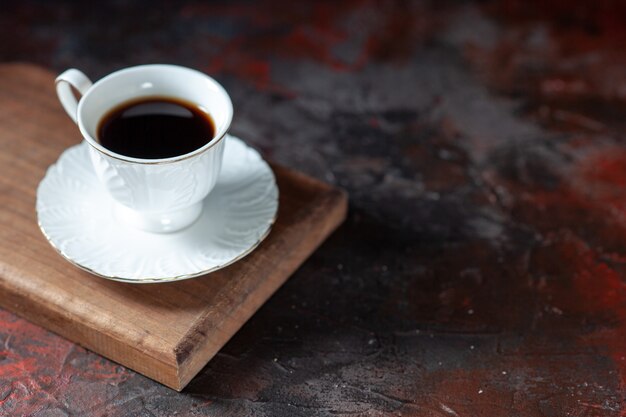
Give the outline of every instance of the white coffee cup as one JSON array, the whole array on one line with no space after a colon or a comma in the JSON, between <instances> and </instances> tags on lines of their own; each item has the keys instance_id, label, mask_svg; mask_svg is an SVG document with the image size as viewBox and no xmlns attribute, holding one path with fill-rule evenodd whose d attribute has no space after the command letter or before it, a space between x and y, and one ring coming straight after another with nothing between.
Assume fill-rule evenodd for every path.
<instances>
[{"instance_id":1,"label":"white coffee cup","mask_svg":"<svg viewBox=\"0 0 626 417\"><path fill-rule=\"evenodd\" d=\"M198 218L202 210L202 201L215 186L221 167L226 134L232 121L233 109L231 100L224 88L212 78L202 73L188 68L171 65L141 65L114 72L93 84L83 73L75 69L69 69L57 77L56 86L58 97L69 116L76 122L89 148L92 164L99 179L114 200L113 209L116 218L134 227L151 232L173 232L188 226ZM205 145L184 155L160 159L144 159L118 154L102 146L97 139L98 124L108 111L125 102L151 96L177 98L194 104L211 116L215 126L215 137ZM82 95L78 101L73 94L71 86Z\"/></svg>"}]
</instances>

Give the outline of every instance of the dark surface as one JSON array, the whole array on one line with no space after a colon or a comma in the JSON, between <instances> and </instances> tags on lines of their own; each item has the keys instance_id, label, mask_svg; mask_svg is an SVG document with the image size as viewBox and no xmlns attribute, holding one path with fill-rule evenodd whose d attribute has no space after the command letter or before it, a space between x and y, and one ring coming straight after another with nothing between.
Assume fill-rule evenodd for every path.
<instances>
[{"instance_id":1,"label":"dark surface","mask_svg":"<svg viewBox=\"0 0 626 417\"><path fill-rule=\"evenodd\" d=\"M626 5L618 1L512 1L484 2L267 2L189 3L112 2L108 5L19 2L0 5L0 60L37 62L58 71L77 66L94 79L128 65L156 62L184 64L214 75L230 92L236 111L232 132L262 150L267 157L348 189L352 200L348 222L281 288L182 393L176 393L5 312L0 312L0 411L3 415L214 416L399 415L448 416L625 416L626 368L626 106Z\"/></svg>"}]
</instances>

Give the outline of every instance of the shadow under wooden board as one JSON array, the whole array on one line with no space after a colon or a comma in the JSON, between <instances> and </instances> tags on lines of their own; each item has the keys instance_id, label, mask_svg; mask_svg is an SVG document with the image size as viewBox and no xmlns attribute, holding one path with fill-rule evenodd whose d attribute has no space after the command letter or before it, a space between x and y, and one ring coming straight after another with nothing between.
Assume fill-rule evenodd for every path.
<instances>
[{"instance_id":1,"label":"shadow under wooden board","mask_svg":"<svg viewBox=\"0 0 626 417\"><path fill-rule=\"evenodd\" d=\"M80 141L80 133L61 108L54 91L54 75L42 68L25 64L2 64L0 68L0 305L83 346L177 390L181 390L256 311L345 219L348 199L343 191L289 169L273 165L280 192L280 206L277 221L267 239L247 257L224 269L199 278L171 283L138 285L111 281L94 276L73 266L56 253L38 229L35 211L35 191L48 166L56 161L63 150Z\"/></svg>"}]
</instances>

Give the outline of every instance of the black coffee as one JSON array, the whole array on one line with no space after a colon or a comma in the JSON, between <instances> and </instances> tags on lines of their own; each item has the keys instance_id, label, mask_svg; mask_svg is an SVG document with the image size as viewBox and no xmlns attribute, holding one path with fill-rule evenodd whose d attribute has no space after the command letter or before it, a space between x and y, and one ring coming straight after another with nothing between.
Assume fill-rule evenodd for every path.
<instances>
[{"instance_id":1,"label":"black coffee","mask_svg":"<svg viewBox=\"0 0 626 417\"><path fill-rule=\"evenodd\" d=\"M193 151L207 144L213 137L215 133L214 123L209 115L193 104L178 99L163 97L150 97L127 102L112 109L102 118L99 124L97 133L100 144L112 151L125 156L147 159L155 159L172 157L182 155Z\"/></svg>"}]
</instances>

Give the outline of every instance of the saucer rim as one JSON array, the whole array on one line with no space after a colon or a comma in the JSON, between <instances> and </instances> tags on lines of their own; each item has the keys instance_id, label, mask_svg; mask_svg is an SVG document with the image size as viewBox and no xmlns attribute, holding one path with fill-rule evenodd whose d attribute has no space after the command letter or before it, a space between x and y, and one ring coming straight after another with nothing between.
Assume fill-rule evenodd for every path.
<instances>
[{"instance_id":1,"label":"saucer rim","mask_svg":"<svg viewBox=\"0 0 626 417\"><path fill-rule=\"evenodd\" d=\"M46 233L38 218L37 223L39 228L46 239L56 252L69 262L80 269L96 276L106 279L125 283L140 284L163 283L181 281L206 275L229 266L245 257L255 250L267 237L270 233L278 216L278 208L276 213L271 221L267 230L256 242L238 256L227 262L199 272L188 274L179 275L174 277L167 277L127 278L115 276L104 275L78 263L72 259L53 243L49 236Z\"/></svg>"},{"instance_id":2,"label":"saucer rim","mask_svg":"<svg viewBox=\"0 0 626 417\"><path fill-rule=\"evenodd\" d=\"M162 277L149 277L135 278L121 277L113 275L106 275L80 264L69 256L61 249L57 247L45 230L41 222L39 211L36 206L37 224L40 230L48 242L56 252L71 264L82 270L98 277L119 282L138 284L164 283L181 281L206 275L229 266L245 257L254 251L270 234L276 222L280 208L280 191L275 173L270 164L259 154L260 158L268 167L272 176L274 185L277 191L275 199L276 205L276 210L272 218L269 222L266 231L259 237L257 241L244 251L237 256L226 262L201 271L174 276ZM58 162L58 160L49 166L44 175L37 188L36 195L39 196L39 190L44 178L48 175L48 171ZM253 149L258 153L258 151L236 136L226 133L225 138L231 137L239 140L246 146ZM62 153L74 146L78 146L83 145L80 143L64 149ZM193 228L194 224L188 227Z\"/></svg>"}]
</instances>

